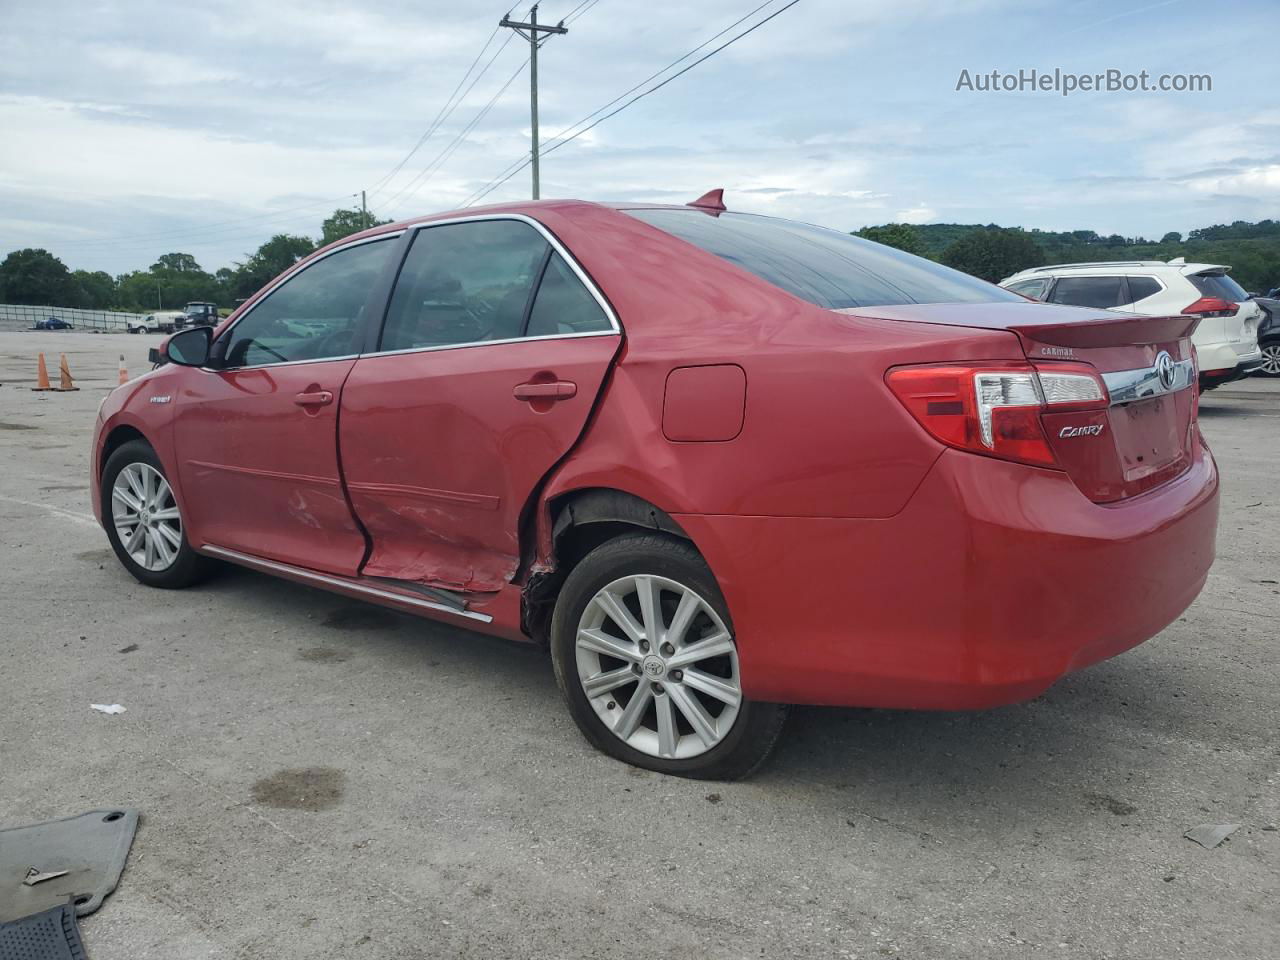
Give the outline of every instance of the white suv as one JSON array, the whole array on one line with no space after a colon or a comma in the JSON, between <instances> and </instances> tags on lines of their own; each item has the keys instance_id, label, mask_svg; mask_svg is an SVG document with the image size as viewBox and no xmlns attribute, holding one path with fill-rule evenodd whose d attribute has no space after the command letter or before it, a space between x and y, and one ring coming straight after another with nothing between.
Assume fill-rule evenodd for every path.
<instances>
[{"instance_id":1,"label":"white suv","mask_svg":"<svg viewBox=\"0 0 1280 960\"><path fill-rule=\"evenodd\" d=\"M1025 270L1000 282L1001 286L1034 299L1055 303L1119 310L1147 315L1192 315L1202 318L1191 338L1197 351L1201 387L1206 390L1245 376L1261 367L1264 360L1258 344L1258 328L1263 316L1262 310L1228 274L1229 266L1186 263L1184 257L1168 261L1127 261L1049 265Z\"/></svg>"}]
</instances>

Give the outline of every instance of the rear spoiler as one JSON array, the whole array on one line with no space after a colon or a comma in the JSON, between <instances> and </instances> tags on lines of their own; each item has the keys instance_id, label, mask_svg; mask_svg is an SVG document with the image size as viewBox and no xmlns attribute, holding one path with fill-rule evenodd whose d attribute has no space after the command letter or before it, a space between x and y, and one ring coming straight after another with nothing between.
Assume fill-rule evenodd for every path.
<instances>
[{"instance_id":1,"label":"rear spoiler","mask_svg":"<svg viewBox=\"0 0 1280 960\"><path fill-rule=\"evenodd\" d=\"M1116 314L1112 317L1058 324L1012 324L1007 328L1017 334L1022 341L1076 348L1092 348L1144 344L1155 344L1189 337L1200 321L1198 317L1179 315L1153 317L1149 316Z\"/></svg>"}]
</instances>

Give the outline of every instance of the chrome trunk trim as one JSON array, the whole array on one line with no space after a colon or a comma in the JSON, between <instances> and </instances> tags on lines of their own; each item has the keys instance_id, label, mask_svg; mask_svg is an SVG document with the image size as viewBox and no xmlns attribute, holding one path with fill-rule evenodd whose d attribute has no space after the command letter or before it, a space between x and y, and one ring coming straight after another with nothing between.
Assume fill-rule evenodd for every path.
<instances>
[{"instance_id":1,"label":"chrome trunk trim","mask_svg":"<svg viewBox=\"0 0 1280 960\"><path fill-rule=\"evenodd\" d=\"M1196 373L1193 359L1173 361L1168 353L1162 352L1151 367L1132 370L1103 373L1102 377L1110 395L1110 406L1116 406L1170 394L1192 387L1196 382Z\"/></svg>"}]
</instances>

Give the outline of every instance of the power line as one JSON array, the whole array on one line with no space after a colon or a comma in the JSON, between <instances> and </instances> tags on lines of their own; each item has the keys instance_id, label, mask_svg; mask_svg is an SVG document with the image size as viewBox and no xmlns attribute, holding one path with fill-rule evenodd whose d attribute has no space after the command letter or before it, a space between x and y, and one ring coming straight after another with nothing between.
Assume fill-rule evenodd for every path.
<instances>
[{"instance_id":1,"label":"power line","mask_svg":"<svg viewBox=\"0 0 1280 960\"><path fill-rule=\"evenodd\" d=\"M499 27L511 29L529 41L530 52L531 153L532 173L532 199L540 199L540 178L539 157L540 149L538 99L538 50L541 44L554 35L563 35L568 32L563 20L555 25L540 25L537 20L538 2L529 11L528 22L512 21L509 15L500 21Z\"/></svg>"},{"instance_id":2,"label":"power line","mask_svg":"<svg viewBox=\"0 0 1280 960\"><path fill-rule=\"evenodd\" d=\"M411 150L396 164L394 168L369 187L368 192L375 193L386 183L391 180L434 133L443 121L445 112L489 47L501 28L496 26L428 127Z\"/></svg>"},{"instance_id":3,"label":"power line","mask_svg":"<svg viewBox=\"0 0 1280 960\"><path fill-rule=\"evenodd\" d=\"M776 0L769 0L658 72L576 123L569 126L552 140L558 140L539 152L543 155L549 154L586 133L601 123L613 117L638 101L652 94L751 33L801 1L793 0L655 85L641 92L614 109L579 129L571 135L560 139L564 132L580 126L646 83L670 69L767 6ZM532 157L521 160L513 169L509 169L465 201L463 207L469 207L509 180L532 162Z\"/></svg>"},{"instance_id":4,"label":"power line","mask_svg":"<svg viewBox=\"0 0 1280 960\"><path fill-rule=\"evenodd\" d=\"M645 78L583 118L563 129L558 134L544 142L544 146L562 138L570 131L587 122L624 98L673 68L756 14L777 0L766 0L755 8L674 61ZM502 178L504 182L520 170L524 158L518 158L497 174L494 180ZM465 201L463 207L468 206L480 197L475 194L483 195L487 186L495 182L492 180Z\"/></svg>"},{"instance_id":5,"label":"power line","mask_svg":"<svg viewBox=\"0 0 1280 960\"><path fill-rule=\"evenodd\" d=\"M530 60L526 59L473 118L434 159L412 180L393 196L383 202L384 209L388 209L403 197L414 196L421 187L457 149L469 134L490 111L502 95L523 71Z\"/></svg>"}]
</instances>

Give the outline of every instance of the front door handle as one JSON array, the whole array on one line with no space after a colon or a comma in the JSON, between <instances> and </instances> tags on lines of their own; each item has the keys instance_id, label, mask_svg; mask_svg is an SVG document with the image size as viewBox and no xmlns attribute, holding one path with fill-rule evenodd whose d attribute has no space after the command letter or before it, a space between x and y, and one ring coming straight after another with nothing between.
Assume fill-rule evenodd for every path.
<instances>
[{"instance_id":1,"label":"front door handle","mask_svg":"<svg viewBox=\"0 0 1280 960\"><path fill-rule=\"evenodd\" d=\"M576 396L577 386L575 382L558 380L547 382L528 382L520 384L514 387L513 394L516 399L526 401L543 400L556 401L568 399Z\"/></svg>"},{"instance_id":2,"label":"front door handle","mask_svg":"<svg viewBox=\"0 0 1280 960\"><path fill-rule=\"evenodd\" d=\"M297 405L307 407L315 407L327 405L333 401L334 397L333 393L329 391L316 391L312 392L305 392L297 394L294 401Z\"/></svg>"}]
</instances>

